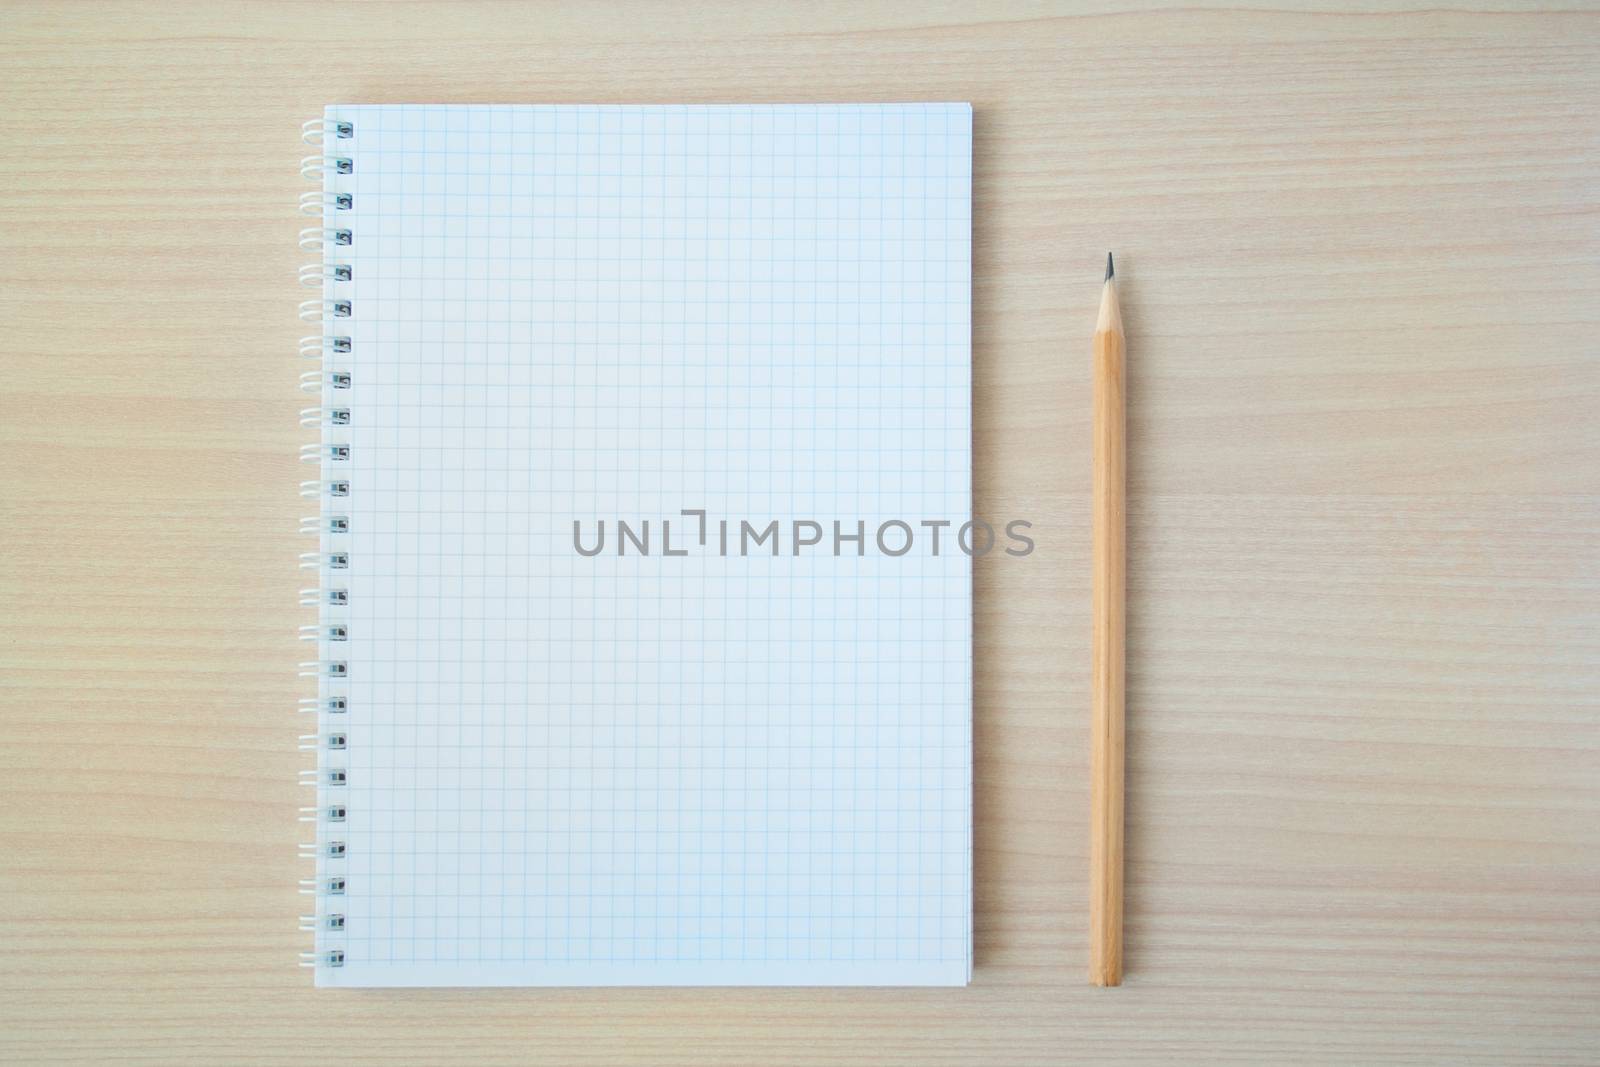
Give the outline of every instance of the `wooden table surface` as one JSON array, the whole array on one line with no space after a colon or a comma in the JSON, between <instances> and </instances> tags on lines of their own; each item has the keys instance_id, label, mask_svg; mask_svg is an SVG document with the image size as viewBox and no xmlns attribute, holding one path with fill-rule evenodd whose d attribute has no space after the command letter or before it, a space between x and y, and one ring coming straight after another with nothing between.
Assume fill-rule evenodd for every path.
<instances>
[{"instance_id":1,"label":"wooden table surface","mask_svg":"<svg viewBox=\"0 0 1600 1067\"><path fill-rule=\"evenodd\" d=\"M836 2L800 5L6 4L0 16L0 300L6 325L0 419L0 694L0 1061L19 1063L836 1064L1597 1063L1600 1052L1600 13L1384 10L1366 0L1289 12L1281 0L1221 9L1146 3ZM313 991L298 953L298 649L296 337L299 122L328 102L654 102L967 99L976 105L975 390L979 511L1034 520L1040 550L977 568L976 978L961 990ZM1128 984L1102 991L1086 985L1090 334L1106 248L1114 248L1131 344Z\"/></svg>"}]
</instances>

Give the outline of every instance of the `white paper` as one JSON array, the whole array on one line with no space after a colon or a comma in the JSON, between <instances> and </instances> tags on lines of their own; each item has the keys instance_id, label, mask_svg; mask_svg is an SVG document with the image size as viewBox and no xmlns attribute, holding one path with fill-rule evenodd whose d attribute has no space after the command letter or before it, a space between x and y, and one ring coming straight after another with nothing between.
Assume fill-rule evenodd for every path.
<instances>
[{"instance_id":1,"label":"white paper","mask_svg":"<svg viewBox=\"0 0 1600 1067\"><path fill-rule=\"evenodd\" d=\"M344 786L318 796L347 806L347 821L322 831L347 847L319 871L345 878L345 894L318 904L344 916L344 930L319 933L319 948L343 950L344 966L316 970L322 986L965 984L971 959L971 562L955 535L970 513L970 107L960 104L690 107L329 107L325 117L354 123L355 137L328 146L354 163L325 188L354 195L352 210L327 215L353 239L325 256L353 271L326 291L353 309L327 329L351 337L352 388L326 397L351 411L345 497L349 641L323 647L349 663ZM739 553L740 522L779 523L779 552ZM888 520L903 520L917 540L904 556L886 555L875 533ZM616 554L618 519L651 529L651 554ZM603 518L609 539L598 557L574 550L573 521L590 543ZM795 521L817 521L823 540L794 554ZM866 540L833 555L832 522ZM720 520L733 523L732 550L720 551Z\"/></svg>"}]
</instances>

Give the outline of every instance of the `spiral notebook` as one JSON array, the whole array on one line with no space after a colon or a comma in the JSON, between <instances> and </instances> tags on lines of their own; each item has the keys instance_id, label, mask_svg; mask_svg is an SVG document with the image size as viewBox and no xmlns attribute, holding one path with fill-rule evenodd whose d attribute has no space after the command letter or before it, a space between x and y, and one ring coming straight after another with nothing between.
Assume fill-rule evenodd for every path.
<instances>
[{"instance_id":1,"label":"spiral notebook","mask_svg":"<svg viewBox=\"0 0 1600 1067\"><path fill-rule=\"evenodd\" d=\"M318 619L304 631L315 766L306 770L311 949L302 958L321 986L660 985L948 985L968 982L971 956L971 561L960 529L970 516L970 107L964 103L839 106L333 106L305 128L309 265L303 388L321 401L302 416L320 435L302 451L319 476L302 484L316 550L302 557Z\"/></svg>"}]
</instances>

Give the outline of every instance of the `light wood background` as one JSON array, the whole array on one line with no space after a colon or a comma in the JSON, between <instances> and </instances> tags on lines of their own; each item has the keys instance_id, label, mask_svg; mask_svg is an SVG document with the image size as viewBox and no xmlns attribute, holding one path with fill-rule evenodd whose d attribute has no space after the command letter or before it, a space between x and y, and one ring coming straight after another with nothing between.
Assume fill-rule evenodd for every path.
<instances>
[{"instance_id":1,"label":"light wood background","mask_svg":"<svg viewBox=\"0 0 1600 1067\"><path fill-rule=\"evenodd\" d=\"M564 1064L1487 1063L1595 1064L1600 1051L1600 18L1594 11L1390 11L1361 0L1302 10L1150 3L836 2L800 5L6 4L0 10L0 510L0 694L0 1059L7 1062ZM1039 552L981 563L978 584L976 975L968 990L314 991L298 967L296 681L297 337L298 124L329 101L553 102L967 99L976 104L976 472L982 513L1035 521ZM1090 335L1106 248L1115 248L1131 350L1128 982L1112 992L1086 985Z\"/></svg>"}]
</instances>

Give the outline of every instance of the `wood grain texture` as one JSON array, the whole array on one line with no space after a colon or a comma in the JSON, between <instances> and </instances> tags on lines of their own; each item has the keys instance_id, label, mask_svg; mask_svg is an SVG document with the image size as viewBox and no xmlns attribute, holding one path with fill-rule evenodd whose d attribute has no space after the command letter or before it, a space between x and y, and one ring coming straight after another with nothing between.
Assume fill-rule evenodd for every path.
<instances>
[{"instance_id":1,"label":"wood grain texture","mask_svg":"<svg viewBox=\"0 0 1600 1067\"><path fill-rule=\"evenodd\" d=\"M1226 9L1128 3L835 2L802 5L6 4L0 24L0 300L6 326L0 406L0 1062L569 1064L1594 1063L1600 1055L1600 16L1593 11L1391 11L1369 0L1287 11L1279 0ZM975 476L983 515L1034 521L1035 554L983 560L977 577L976 976L969 990L314 991L296 966L297 644L297 267L298 124L326 102L886 100L970 99L976 107ZM1126 978L1116 994L1087 986L1090 376L1084 353L1106 247L1116 248L1130 348Z\"/></svg>"}]
</instances>

